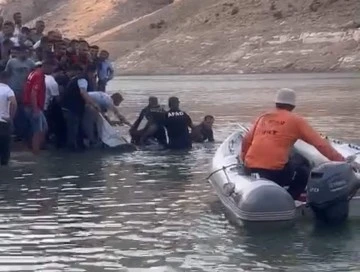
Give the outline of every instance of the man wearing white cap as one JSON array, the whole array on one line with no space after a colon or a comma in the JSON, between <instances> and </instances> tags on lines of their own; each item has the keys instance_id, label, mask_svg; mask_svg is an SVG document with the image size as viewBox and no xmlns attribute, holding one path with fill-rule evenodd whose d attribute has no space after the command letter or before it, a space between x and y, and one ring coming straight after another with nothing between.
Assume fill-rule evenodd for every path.
<instances>
[{"instance_id":1,"label":"man wearing white cap","mask_svg":"<svg viewBox=\"0 0 360 272\"><path fill-rule=\"evenodd\" d=\"M244 138L242 146L241 158L244 162L247 170L251 173L258 173L261 177L269 179L277 183L282 186L290 185L288 191L296 200L305 189L308 177L308 170L303 167L299 167L294 170L288 163L290 152L295 142L300 139L314 146L319 152L332 161L345 161L345 159L324 139L312 128L304 118L292 112L296 105L296 94L292 89L283 88L278 91L275 100L276 108L273 110L260 116L256 121L254 125Z\"/></svg>"}]
</instances>

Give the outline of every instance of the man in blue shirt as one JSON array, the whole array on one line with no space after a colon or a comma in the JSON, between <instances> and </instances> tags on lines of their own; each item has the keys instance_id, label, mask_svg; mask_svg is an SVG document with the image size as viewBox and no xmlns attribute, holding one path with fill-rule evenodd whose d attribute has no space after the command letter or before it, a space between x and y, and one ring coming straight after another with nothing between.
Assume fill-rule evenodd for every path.
<instances>
[{"instance_id":1,"label":"man in blue shirt","mask_svg":"<svg viewBox=\"0 0 360 272\"><path fill-rule=\"evenodd\" d=\"M100 91L105 92L107 83L112 79L113 79L114 74L114 70L112 65L110 61L108 60L109 56L109 55L108 51L104 50L102 50L99 55L97 66L97 70L98 82L97 90Z\"/></svg>"}]
</instances>

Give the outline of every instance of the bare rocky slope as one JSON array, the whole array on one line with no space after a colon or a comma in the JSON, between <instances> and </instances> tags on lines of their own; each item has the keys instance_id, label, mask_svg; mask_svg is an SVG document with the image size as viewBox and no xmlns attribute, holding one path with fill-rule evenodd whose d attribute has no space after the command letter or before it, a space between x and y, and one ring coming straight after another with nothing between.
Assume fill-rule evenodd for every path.
<instances>
[{"instance_id":1,"label":"bare rocky slope","mask_svg":"<svg viewBox=\"0 0 360 272\"><path fill-rule=\"evenodd\" d=\"M69 37L85 37L91 42L109 50L120 74L182 74L227 73L282 72L325 71L354 71L360 68L360 0L178 0L22 0L4 0L0 7L5 17L17 10L22 11L26 20L31 24L38 18L45 19L49 29L54 28L59 29Z\"/></svg>"}]
</instances>

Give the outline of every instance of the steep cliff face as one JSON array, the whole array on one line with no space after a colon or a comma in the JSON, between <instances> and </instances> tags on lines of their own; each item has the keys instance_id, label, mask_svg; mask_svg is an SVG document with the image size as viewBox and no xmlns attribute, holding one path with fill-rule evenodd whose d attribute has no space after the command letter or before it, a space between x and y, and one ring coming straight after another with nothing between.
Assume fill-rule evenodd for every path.
<instances>
[{"instance_id":1,"label":"steep cliff face","mask_svg":"<svg viewBox=\"0 0 360 272\"><path fill-rule=\"evenodd\" d=\"M86 37L90 42L109 49L120 73L143 74L200 73L225 73L299 71L324 71L357 70L360 63L360 24L355 21L360 20L360 1L356 0L180 0L19 0L12 0L2 4L3 14L11 14L16 10L22 11L26 20L31 22L40 17L46 20L49 29L54 28L62 30L65 35Z\"/></svg>"}]
</instances>

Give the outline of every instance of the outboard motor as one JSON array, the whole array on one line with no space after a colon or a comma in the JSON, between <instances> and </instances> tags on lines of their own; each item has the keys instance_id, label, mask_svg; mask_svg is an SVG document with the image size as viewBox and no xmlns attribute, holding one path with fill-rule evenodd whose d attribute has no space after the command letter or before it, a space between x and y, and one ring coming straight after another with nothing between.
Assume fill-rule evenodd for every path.
<instances>
[{"instance_id":1,"label":"outboard motor","mask_svg":"<svg viewBox=\"0 0 360 272\"><path fill-rule=\"evenodd\" d=\"M317 219L318 219L326 223L334 224L343 222L347 219L349 211L349 199L352 195L360 186L360 182L356 176L350 164L343 162L327 162L316 167L311 171L307 187L307 193L308 203L312 209Z\"/></svg>"}]
</instances>

